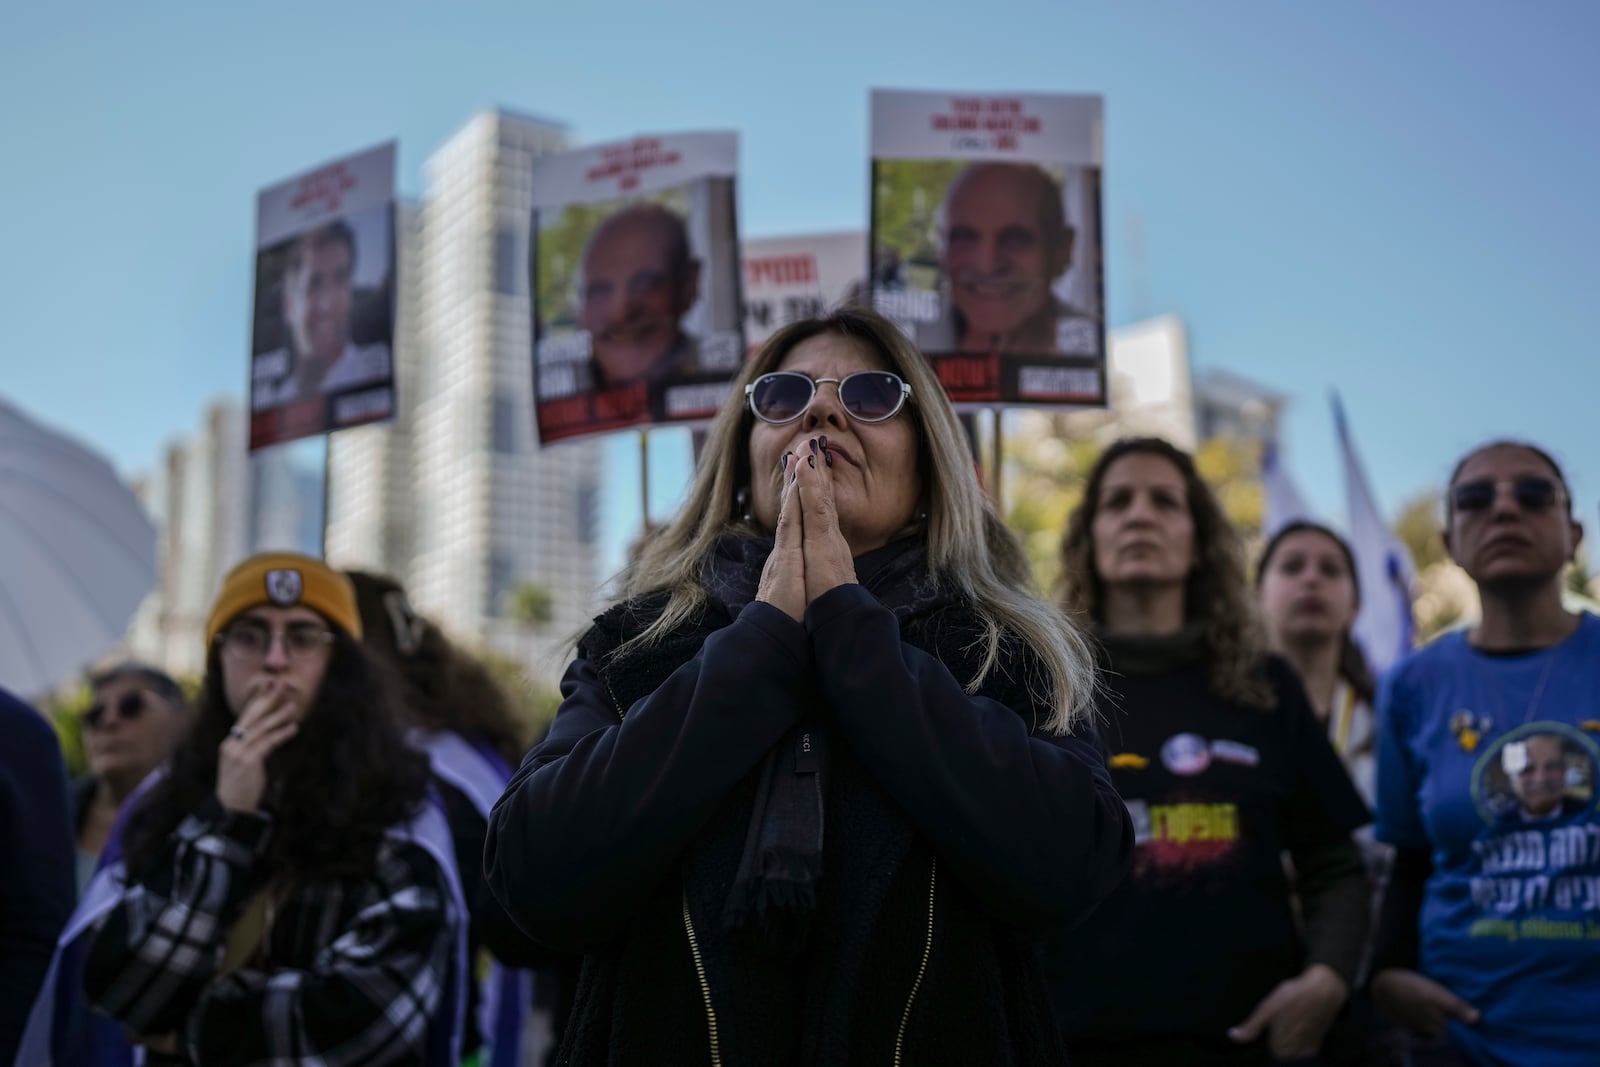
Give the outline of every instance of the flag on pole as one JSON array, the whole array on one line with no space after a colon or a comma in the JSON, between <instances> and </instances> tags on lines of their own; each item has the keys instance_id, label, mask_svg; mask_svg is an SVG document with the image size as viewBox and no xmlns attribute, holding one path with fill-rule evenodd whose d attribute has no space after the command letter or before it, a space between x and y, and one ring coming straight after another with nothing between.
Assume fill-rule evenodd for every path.
<instances>
[{"instance_id":1,"label":"flag on pole","mask_svg":"<svg viewBox=\"0 0 1600 1067\"><path fill-rule=\"evenodd\" d=\"M1280 452L1276 442L1268 442L1264 448L1262 462L1262 482L1264 498L1263 535L1269 539L1286 525L1297 520L1312 519L1311 513L1287 469L1283 466Z\"/></svg>"},{"instance_id":2,"label":"flag on pole","mask_svg":"<svg viewBox=\"0 0 1600 1067\"><path fill-rule=\"evenodd\" d=\"M1353 442L1340 398L1336 393L1331 397L1344 474L1349 542L1355 561L1363 601L1352 633L1374 672L1379 674L1411 650L1414 638L1411 593L1417 575L1408 549L1383 519Z\"/></svg>"}]
</instances>

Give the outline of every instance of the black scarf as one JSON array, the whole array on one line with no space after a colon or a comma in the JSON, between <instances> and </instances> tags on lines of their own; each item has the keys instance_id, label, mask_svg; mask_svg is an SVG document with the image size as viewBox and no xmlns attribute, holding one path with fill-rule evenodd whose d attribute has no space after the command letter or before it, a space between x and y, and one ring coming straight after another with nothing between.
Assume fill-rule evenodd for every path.
<instances>
[{"instance_id":1,"label":"black scarf","mask_svg":"<svg viewBox=\"0 0 1600 1067\"><path fill-rule=\"evenodd\" d=\"M803 939L816 906L818 884L822 876L824 802L827 780L827 733L820 718L819 698L801 720L769 753L762 764L746 841L724 911L724 926L731 931L757 921L769 937L794 946ZM919 540L899 540L855 559L858 581L902 619L938 601L939 581L928 570L925 548ZM764 566L773 546L771 539L729 536L719 540L707 567L707 595L734 617L755 597Z\"/></svg>"}]
</instances>

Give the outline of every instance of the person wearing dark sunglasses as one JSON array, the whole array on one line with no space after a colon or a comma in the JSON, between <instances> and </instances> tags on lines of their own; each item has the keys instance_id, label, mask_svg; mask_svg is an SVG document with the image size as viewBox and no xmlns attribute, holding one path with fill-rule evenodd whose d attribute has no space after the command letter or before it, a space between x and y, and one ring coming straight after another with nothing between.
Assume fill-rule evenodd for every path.
<instances>
[{"instance_id":1,"label":"person wearing dark sunglasses","mask_svg":"<svg viewBox=\"0 0 1600 1067\"><path fill-rule=\"evenodd\" d=\"M88 773L74 783L72 797L77 849L77 875L80 894L91 879L123 804L148 775L167 760L181 739L189 721L187 703L181 687L163 671L143 664L128 662L98 672L90 678L91 704L80 717Z\"/></svg>"},{"instance_id":2,"label":"person wearing dark sunglasses","mask_svg":"<svg viewBox=\"0 0 1600 1067\"><path fill-rule=\"evenodd\" d=\"M981 491L962 428L925 359L890 321L853 307L783 327L750 359L712 425L690 495L674 521L646 541L622 579L622 597L581 637L548 738L530 753L493 812L484 860L487 881L510 913L537 940L586 956L559 1061L576 1066L622 1063L1061 1063L1034 941L1045 930L1082 919L1127 871L1132 828L1088 732L1091 663L1085 641L1061 613L1032 596L1027 558Z\"/></svg>"},{"instance_id":3,"label":"person wearing dark sunglasses","mask_svg":"<svg viewBox=\"0 0 1600 1067\"><path fill-rule=\"evenodd\" d=\"M1476 585L1482 606L1478 624L1439 638L1394 667L1379 691L1377 836L1397 848L1381 912L1371 986L1374 1003L1412 1035L1419 1064L1532 1063L1561 1067L1592 1064L1600 1041L1600 1019L1582 1007L1600 999L1600 954L1587 936L1600 905L1589 888L1600 884L1596 783L1600 767L1600 619L1563 606L1563 578L1584 533L1572 516L1570 489L1555 459L1533 445L1500 441L1476 448L1457 464L1447 489L1445 545Z\"/></svg>"}]
</instances>

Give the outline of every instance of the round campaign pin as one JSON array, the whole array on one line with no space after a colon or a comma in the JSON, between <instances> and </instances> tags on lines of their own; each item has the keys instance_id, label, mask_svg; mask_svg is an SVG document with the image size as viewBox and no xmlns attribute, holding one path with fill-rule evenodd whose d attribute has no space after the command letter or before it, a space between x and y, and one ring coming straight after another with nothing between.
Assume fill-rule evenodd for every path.
<instances>
[{"instance_id":1,"label":"round campaign pin","mask_svg":"<svg viewBox=\"0 0 1600 1067\"><path fill-rule=\"evenodd\" d=\"M1209 746L1205 739L1192 733L1182 733L1171 737L1162 746L1161 759L1164 766L1175 775L1189 776L1199 774L1209 766L1211 759Z\"/></svg>"}]
</instances>

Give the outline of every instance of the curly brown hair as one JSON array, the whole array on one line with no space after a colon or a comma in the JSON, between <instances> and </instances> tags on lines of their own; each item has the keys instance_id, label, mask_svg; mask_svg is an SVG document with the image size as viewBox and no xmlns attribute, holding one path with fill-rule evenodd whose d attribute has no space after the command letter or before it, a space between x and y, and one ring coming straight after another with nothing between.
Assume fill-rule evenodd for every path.
<instances>
[{"instance_id":1,"label":"curly brown hair","mask_svg":"<svg viewBox=\"0 0 1600 1067\"><path fill-rule=\"evenodd\" d=\"M344 572L354 585L366 648L400 679L404 710L412 724L431 730L450 730L471 741L490 745L513 769L519 765L528 748L525 728L514 712L510 698L484 665L452 643L436 624L413 611L401 585L390 577L352 570Z\"/></svg>"},{"instance_id":2,"label":"curly brown hair","mask_svg":"<svg viewBox=\"0 0 1600 1067\"><path fill-rule=\"evenodd\" d=\"M1140 437L1117 440L1100 456L1088 476L1081 505L1072 514L1060 546L1061 569L1056 592L1057 603L1066 611L1090 619L1097 629L1104 626L1104 589L1095 558L1092 532L1105 476L1111 466L1128 455L1152 455L1168 461L1181 475L1194 531L1195 562L1184 585L1185 622L1199 625L1212 688L1220 697L1256 708L1271 709L1276 701L1266 670L1266 642L1248 588L1243 544L1188 454L1160 438Z\"/></svg>"}]
</instances>

